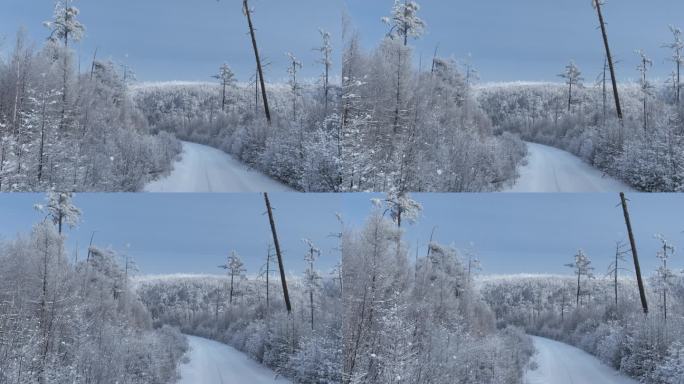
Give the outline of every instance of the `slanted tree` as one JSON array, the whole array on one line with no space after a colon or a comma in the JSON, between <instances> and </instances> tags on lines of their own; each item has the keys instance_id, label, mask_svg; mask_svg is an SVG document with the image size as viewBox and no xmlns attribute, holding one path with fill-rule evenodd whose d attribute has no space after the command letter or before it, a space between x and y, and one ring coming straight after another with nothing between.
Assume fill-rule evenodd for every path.
<instances>
[{"instance_id":1,"label":"slanted tree","mask_svg":"<svg viewBox=\"0 0 684 384\"><path fill-rule=\"evenodd\" d=\"M284 298L285 303L288 314L291 314L292 311L285 273L284 266L280 244L278 239L274 216L268 193L264 193L264 197L265 203L267 210L270 225L279 268L280 275Z\"/></svg>"},{"instance_id":2,"label":"slanted tree","mask_svg":"<svg viewBox=\"0 0 684 384\"><path fill-rule=\"evenodd\" d=\"M669 260L675 251L675 247L662 235L659 234L654 237L661 243L661 248L656 255L660 262L660 265L656 272L655 281L654 285L661 298L661 305L664 322L667 322L668 318L668 294L672 286L673 280L675 276L673 271L669 268L668 263Z\"/></svg>"},{"instance_id":3,"label":"slanted tree","mask_svg":"<svg viewBox=\"0 0 684 384\"><path fill-rule=\"evenodd\" d=\"M230 278L229 302L232 306L234 294L234 281L236 277L240 277L246 270L244 267L244 264L239 256L236 251L231 251L231 254L228 256L226 264L218 267L227 270Z\"/></svg>"},{"instance_id":4,"label":"slanted tree","mask_svg":"<svg viewBox=\"0 0 684 384\"><path fill-rule=\"evenodd\" d=\"M670 60L674 63L675 67L673 74L673 84L675 100L678 105L681 100L681 68L684 63L684 58L682 55L684 51L684 42L682 30L679 28L671 25L669 28L673 36L672 42L664 45L664 48L668 48L672 50L672 55Z\"/></svg>"},{"instance_id":5,"label":"slanted tree","mask_svg":"<svg viewBox=\"0 0 684 384\"><path fill-rule=\"evenodd\" d=\"M219 73L212 77L219 80L222 88L222 98L221 111L225 113L226 99L226 93L228 88L232 88L235 86L236 82L235 76L232 70L228 64L224 63L219 69Z\"/></svg>"},{"instance_id":6,"label":"slanted tree","mask_svg":"<svg viewBox=\"0 0 684 384\"><path fill-rule=\"evenodd\" d=\"M258 48L255 31L252 20L252 11L249 6L248 0L243 0L243 12L247 19L253 48L255 57L258 75L258 80L260 84L265 115L269 126L271 123L271 116L267 94L263 68Z\"/></svg>"},{"instance_id":7,"label":"slanted tree","mask_svg":"<svg viewBox=\"0 0 684 384\"><path fill-rule=\"evenodd\" d=\"M576 307L579 308L580 304L580 298L582 294L582 277L586 277L584 278L587 279L593 278L593 269L590 258L586 255L584 251L580 249L574 257L574 262L566 265L567 267L572 268L577 276L576 304Z\"/></svg>"},{"instance_id":8,"label":"slanted tree","mask_svg":"<svg viewBox=\"0 0 684 384\"><path fill-rule=\"evenodd\" d=\"M642 309L645 315L648 315L648 304L641 272L640 264L636 245L636 241L632 227L631 220L628 208L627 199L624 193L620 193L621 203L630 244L630 248L632 253L636 277L639 290Z\"/></svg>"},{"instance_id":9,"label":"slanted tree","mask_svg":"<svg viewBox=\"0 0 684 384\"><path fill-rule=\"evenodd\" d=\"M654 87L648 79L648 71L653 65L652 60L647 57L643 50L639 50L636 52L639 57L640 63L637 68L640 74L640 79L639 84L642 95L643 109L643 126L644 130L648 130L648 102L653 93Z\"/></svg>"},{"instance_id":10,"label":"slanted tree","mask_svg":"<svg viewBox=\"0 0 684 384\"><path fill-rule=\"evenodd\" d=\"M311 328L313 331L315 327L314 318L315 307L314 304L314 298L315 294L320 288L321 277L319 273L315 268L315 263L320 255L320 251L311 240L304 239L304 243L308 246L308 251L305 255L304 259L307 264L307 268L305 271L305 283L309 296L310 316Z\"/></svg>"},{"instance_id":11,"label":"slanted tree","mask_svg":"<svg viewBox=\"0 0 684 384\"><path fill-rule=\"evenodd\" d=\"M568 87L568 113L570 113L573 102L573 87L581 87L583 79L582 74L580 70L577 66L573 60L566 67L564 73L557 75L562 78L564 78Z\"/></svg>"},{"instance_id":12,"label":"slanted tree","mask_svg":"<svg viewBox=\"0 0 684 384\"><path fill-rule=\"evenodd\" d=\"M44 22L45 26L51 30L49 41L54 42L62 41L64 49L63 56L62 112L60 127L65 128L68 110L68 102L69 62L69 54L68 50L70 42L77 42L82 39L86 28L77 19L79 12L78 8L72 6L73 0L56 0L53 16L52 20Z\"/></svg>"},{"instance_id":13,"label":"slanted tree","mask_svg":"<svg viewBox=\"0 0 684 384\"><path fill-rule=\"evenodd\" d=\"M620 101L619 92L617 85L617 81L613 59L610 48L606 26L602 10L605 0L591 0L592 7L596 10L600 25L605 51L605 56L607 60L611 75L611 79L613 88L614 99L616 107L617 118L622 121L623 118L623 114Z\"/></svg>"}]
</instances>

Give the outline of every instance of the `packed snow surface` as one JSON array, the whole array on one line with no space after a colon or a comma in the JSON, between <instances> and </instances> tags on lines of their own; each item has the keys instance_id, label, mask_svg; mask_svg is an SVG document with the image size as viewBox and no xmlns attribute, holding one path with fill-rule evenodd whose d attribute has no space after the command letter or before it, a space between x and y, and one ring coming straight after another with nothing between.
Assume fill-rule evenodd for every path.
<instances>
[{"instance_id":1,"label":"packed snow surface","mask_svg":"<svg viewBox=\"0 0 684 384\"><path fill-rule=\"evenodd\" d=\"M247 383L254 384L287 384L291 382L281 378L277 378L274 372L260 365L232 347L213 341L197 337L187 336L190 343L189 362L180 366L181 378L179 384L243 384Z\"/></svg>"},{"instance_id":2,"label":"packed snow surface","mask_svg":"<svg viewBox=\"0 0 684 384\"><path fill-rule=\"evenodd\" d=\"M627 192L633 190L623 183L602 173L579 158L565 151L548 146L532 143L527 143L529 154L527 160L528 164L520 169L520 176L516 183L508 192L532 193L537 192L543 193L550 192L585 193L596 192Z\"/></svg>"},{"instance_id":3,"label":"packed snow surface","mask_svg":"<svg viewBox=\"0 0 684 384\"><path fill-rule=\"evenodd\" d=\"M537 353L533 358L536 363L537 368L526 373L524 384L637 384L637 382L623 375L611 368L601 363L598 359L579 349L556 341L538 337L533 337L534 343Z\"/></svg>"},{"instance_id":4,"label":"packed snow surface","mask_svg":"<svg viewBox=\"0 0 684 384\"><path fill-rule=\"evenodd\" d=\"M292 192L293 190L255 170L251 169L222 151L206 146L187 142L183 142L183 148L182 159L174 164L174 169L170 175L147 185L144 191L151 192L175 192L182 193L187 192L192 193L213 192L228 193L251 192Z\"/></svg>"}]
</instances>

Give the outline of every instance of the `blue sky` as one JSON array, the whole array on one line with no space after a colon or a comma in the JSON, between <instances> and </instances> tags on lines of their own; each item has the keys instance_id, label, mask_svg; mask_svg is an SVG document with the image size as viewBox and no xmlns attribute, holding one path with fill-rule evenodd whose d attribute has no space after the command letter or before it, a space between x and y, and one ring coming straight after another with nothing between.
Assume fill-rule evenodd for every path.
<instances>
[{"instance_id":1,"label":"blue sky","mask_svg":"<svg viewBox=\"0 0 684 384\"><path fill-rule=\"evenodd\" d=\"M438 43L441 55L463 58L472 53L472 63L480 70L482 81L537 80L554 81L570 59L574 59L585 72L585 77L590 83L600 71L603 63L603 50L595 14L588 0L483 0L479 1L423 0L421 14L429 26L426 37L412 43L416 48L416 62L421 55L428 61ZM89 62L95 47L99 47L100 56L129 64L143 81L176 80L206 81L224 60L233 66L240 80L248 80L253 72L253 58L240 0L77 0L76 4L82 11L81 19L88 29L86 38L78 48L83 62ZM291 51L305 62L304 76L314 78L320 73L312 48L319 43L318 27L333 32L335 49L340 49L341 13L346 11L360 32L366 49L376 45L388 30L379 19L388 14L393 0L250 0L256 11L254 17L263 54L271 64L268 69L268 80L279 81L285 77L285 52ZM608 2L605 11L615 56L620 60L618 76L622 81L636 78L637 58L633 51L642 48L654 59L653 75L662 78L669 74L672 66L667 62L668 52L660 47L671 37L666 26L679 23L683 27L684 2L680 0L617 0ZM40 23L51 16L52 0L4 0L0 21L0 33L10 41L20 26L25 26L36 41L43 41L47 33ZM339 72L339 54L335 66Z\"/></svg>"},{"instance_id":2,"label":"blue sky","mask_svg":"<svg viewBox=\"0 0 684 384\"><path fill-rule=\"evenodd\" d=\"M598 274L604 273L614 252L615 242L625 239L625 228L617 194L418 194L414 197L424 205L424 213L418 224L406 227L406 239L413 248L417 243L423 253L432 230L436 225L435 240L461 248L474 250L482 260L485 274L517 273L571 273L563 265L571 261L576 251L581 247L593 258ZM261 194L189 194L167 195L141 194L80 194L74 199L84 212L82 225L68 233L71 253L78 244L82 256L92 232L96 229L95 244L126 251L134 257L144 273L153 274L182 273L221 273L216 267L233 248L242 255L250 272L255 272L260 267L270 241L270 232ZM299 273L304 269L303 256L306 249L301 240L309 237L322 248L321 270L332 268L338 261L337 240L330 235L340 229L335 213L340 211L349 225L360 227L372 209L370 199L376 195L361 194L335 195L275 194L271 196L288 271ZM630 194L634 226L644 271L649 274L655 269L658 244L652 237L660 232L676 245L684 244L684 218L684 195ZM43 200L43 195L25 194L1 194L0 199L0 237L9 238L18 232L26 232L43 217L32 209L33 204ZM678 253L671 263L677 268L684 268L684 256Z\"/></svg>"}]
</instances>

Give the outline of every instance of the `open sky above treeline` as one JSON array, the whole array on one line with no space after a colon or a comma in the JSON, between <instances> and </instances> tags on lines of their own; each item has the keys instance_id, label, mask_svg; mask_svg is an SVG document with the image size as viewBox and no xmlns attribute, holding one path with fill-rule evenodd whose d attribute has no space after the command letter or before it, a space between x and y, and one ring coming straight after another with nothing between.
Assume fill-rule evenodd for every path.
<instances>
[{"instance_id":1,"label":"open sky above treeline","mask_svg":"<svg viewBox=\"0 0 684 384\"><path fill-rule=\"evenodd\" d=\"M414 198L424 206L423 214L416 224L405 226L407 243L411 246L411 260L417 247L420 255L424 254L433 228L435 241L473 252L482 260L484 274L508 274L531 273L567 274L572 272L565 264L572 262L574 254L581 248L593 259L598 277L603 276L614 253L616 241L627 240L618 194L414 194ZM200 273L214 274L222 273L217 267L233 249L243 257L249 273L256 274L265 257L271 237L262 194L77 194L74 201L83 211L83 221L77 228L67 231L71 253L78 247L83 257L93 231L96 245L130 253L145 274ZM332 269L339 261L338 239L333 235L341 230L335 213L340 213L347 226L360 228L373 210L371 198L385 196L373 194L284 194L271 194L287 270L293 273L301 273L305 268L303 257L306 251L305 238L313 240L322 251L319 268L325 271ZM658 244L653 235L662 234L675 245L684 244L684 221L680 215L684 210L684 195L630 194L633 222L644 273L649 275L656 269ZM5 194L0 196L0 236L7 240L17 233L25 233L45 216L32 208L33 204L44 202L44 196L39 194ZM674 269L684 268L684 257L678 252L671 261Z\"/></svg>"},{"instance_id":2,"label":"open sky above treeline","mask_svg":"<svg viewBox=\"0 0 684 384\"><path fill-rule=\"evenodd\" d=\"M492 0L478 1L422 0L420 14L427 24L427 35L414 42L416 64L429 62L437 46L441 55L462 60L472 54L472 64L479 69L482 82L515 81L558 81L557 75L573 58L583 70L588 84L598 75L603 65L603 48L596 15L588 0L575 1L557 0ZM254 71L254 62L245 19L241 11L242 0L116 0L77 0L73 3L82 10L80 18L87 28L86 38L76 48L84 65L88 64L96 47L100 57L109 58L133 67L139 81L209 81L222 62L230 63L241 81L249 81ZM374 47L389 29L380 20L389 14L393 0L291 0L251 0L261 50L269 65L267 74L270 81L282 81L286 76L287 52L291 52L304 61L303 76L313 79L321 72L313 47L320 43L319 27L333 33L336 54L335 66L339 72L342 16L345 12L361 35L365 48ZM684 2L677 0L621 0L607 2L604 9L621 82L637 78L635 49L643 49L654 61L653 76L664 80L672 70L668 51L661 46L671 39L668 24L683 26ZM0 50L6 54L17 30L23 26L36 43L44 41L48 33L42 25L52 14L52 1L5 0L0 17L0 34L5 41Z\"/></svg>"}]
</instances>

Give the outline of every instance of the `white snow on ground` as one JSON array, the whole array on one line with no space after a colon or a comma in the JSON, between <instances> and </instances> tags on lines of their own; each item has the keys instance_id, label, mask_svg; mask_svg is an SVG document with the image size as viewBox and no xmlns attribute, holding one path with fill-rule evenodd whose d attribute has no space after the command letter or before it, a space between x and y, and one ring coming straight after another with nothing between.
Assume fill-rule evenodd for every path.
<instances>
[{"instance_id":1,"label":"white snow on ground","mask_svg":"<svg viewBox=\"0 0 684 384\"><path fill-rule=\"evenodd\" d=\"M565 151L548 146L532 143L527 143L529 155L527 159L528 164L520 169L520 177L514 186L507 191L524 193L543 192L565 192L569 193L594 192L628 192L633 190L623 183L602 173L579 158Z\"/></svg>"},{"instance_id":2,"label":"white snow on ground","mask_svg":"<svg viewBox=\"0 0 684 384\"><path fill-rule=\"evenodd\" d=\"M181 379L179 384L284 384L291 382L281 378L276 379L275 373L252 360L242 353L229 346L213 341L187 335L191 350L189 354L190 361L180 367Z\"/></svg>"},{"instance_id":3,"label":"white snow on ground","mask_svg":"<svg viewBox=\"0 0 684 384\"><path fill-rule=\"evenodd\" d=\"M174 169L170 175L166 177L148 184L145 189L146 192L176 192L180 193L187 192L191 193L214 192L228 193L251 192L293 192L292 189L241 163L222 151L206 146L187 142L183 142L183 148L182 159L174 164Z\"/></svg>"},{"instance_id":4,"label":"white snow on ground","mask_svg":"<svg viewBox=\"0 0 684 384\"><path fill-rule=\"evenodd\" d=\"M623 375L611 368L601 363L598 359L579 349L556 341L538 337L533 337L537 353L533 358L538 367L534 370L527 372L524 380L524 384L638 384L637 382Z\"/></svg>"}]
</instances>

